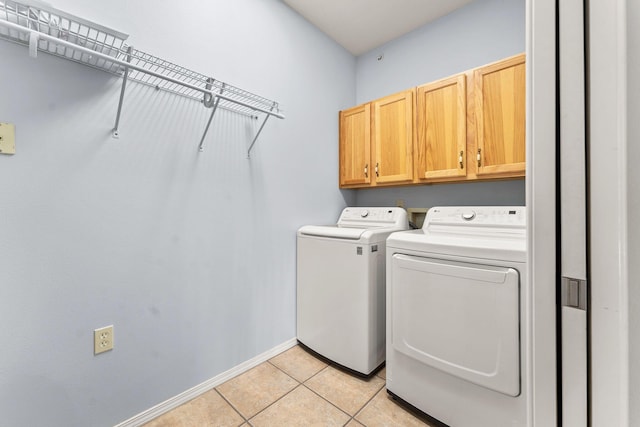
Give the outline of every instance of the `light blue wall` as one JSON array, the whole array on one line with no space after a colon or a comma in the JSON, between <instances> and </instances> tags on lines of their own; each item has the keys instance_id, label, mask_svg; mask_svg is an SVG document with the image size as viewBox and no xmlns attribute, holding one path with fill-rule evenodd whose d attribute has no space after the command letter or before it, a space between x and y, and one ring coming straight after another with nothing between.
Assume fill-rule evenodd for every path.
<instances>
[{"instance_id":1,"label":"light blue wall","mask_svg":"<svg viewBox=\"0 0 640 427\"><path fill-rule=\"evenodd\" d=\"M476 0L470 4L438 20L424 26L400 38L358 57L357 64L356 93L357 103L362 103L415 86L442 78L520 53L525 51L525 0ZM525 205L525 185L523 179L503 182L443 184L385 189L350 190L356 193L356 203L360 206L395 205L397 199L403 199L408 207L429 207L437 205L494 205ZM383 59L377 60L381 54Z\"/></svg>"},{"instance_id":2,"label":"light blue wall","mask_svg":"<svg viewBox=\"0 0 640 427\"><path fill-rule=\"evenodd\" d=\"M110 138L121 82L113 76L44 54L31 60L25 47L1 41L0 121L16 123L17 155L0 157L0 407L2 426L109 426L122 421L295 337L295 230L303 224L332 222L345 205L354 203L352 194L337 190L337 111L355 103L355 59L278 0L185 0L179 3L148 0L98 2L55 0L53 6L129 33L133 46L281 102L287 118L269 120L248 161L245 151L258 124L242 116L223 111L217 114L202 154L196 149L209 112L198 103L131 83L125 97L120 140ZM92 329L115 324L115 350L94 357Z\"/></svg>"}]
</instances>

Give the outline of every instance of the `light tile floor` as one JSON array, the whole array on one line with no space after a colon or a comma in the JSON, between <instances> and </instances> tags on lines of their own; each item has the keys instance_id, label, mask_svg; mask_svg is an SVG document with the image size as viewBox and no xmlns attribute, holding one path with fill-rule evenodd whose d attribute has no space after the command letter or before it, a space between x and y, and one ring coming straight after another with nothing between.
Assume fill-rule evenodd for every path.
<instances>
[{"instance_id":1,"label":"light tile floor","mask_svg":"<svg viewBox=\"0 0 640 427\"><path fill-rule=\"evenodd\" d=\"M423 415L395 401L388 396L385 387L385 369L368 379L364 379L354 376L325 363L299 346L295 346L250 370L232 379L146 424L145 427L167 427L240 426L244 427L289 426L404 427L433 426Z\"/></svg>"}]
</instances>

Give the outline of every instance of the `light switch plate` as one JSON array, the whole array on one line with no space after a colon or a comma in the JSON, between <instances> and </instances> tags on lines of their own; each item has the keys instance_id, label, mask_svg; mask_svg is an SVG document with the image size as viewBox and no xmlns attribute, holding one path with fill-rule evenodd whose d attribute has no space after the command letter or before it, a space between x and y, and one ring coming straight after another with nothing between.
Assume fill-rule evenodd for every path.
<instances>
[{"instance_id":1,"label":"light switch plate","mask_svg":"<svg viewBox=\"0 0 640 427\"><path fill-rule=\"evenodd\" d=\"M15 154L15 128L14 124L8 123L0 123L0 154Z\"/></svg>"}]
</instances>

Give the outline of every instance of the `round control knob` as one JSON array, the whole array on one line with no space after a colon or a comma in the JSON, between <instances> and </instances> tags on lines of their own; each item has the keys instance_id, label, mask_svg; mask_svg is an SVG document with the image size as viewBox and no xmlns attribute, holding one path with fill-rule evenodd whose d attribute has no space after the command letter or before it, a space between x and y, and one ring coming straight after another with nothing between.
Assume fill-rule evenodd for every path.
<instances>
[{"instance_id":1,"label":"round control knob","mask_svg":"<svg viewBox=\"0 0 640 427\"><path fill-rule=\"evenodd\" d=\"M369 211L367 210L363 210L361 213L361 217L364 218L365 218L369 215Z\"/></svg>"},{"instance_id":2,"label":"round control knob","mask_svg":"<svg viewBox=\"0 0 640 427\"><path fill-rule=\"evenodd\" d=\"M466 221L470 221L474 219L476 215L476 213L472 211L468 212L463 212L462 214L462 218Z\"/></svg>"}]
</instances>

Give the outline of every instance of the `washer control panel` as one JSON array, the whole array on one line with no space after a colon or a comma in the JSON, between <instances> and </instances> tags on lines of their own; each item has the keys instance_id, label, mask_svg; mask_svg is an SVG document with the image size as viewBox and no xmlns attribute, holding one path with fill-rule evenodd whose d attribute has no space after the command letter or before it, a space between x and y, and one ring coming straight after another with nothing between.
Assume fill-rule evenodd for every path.
<instances>
[{"instance_id":1,"label":"washer control panel","mask_svg":"<svg viewBox=\"0 0 640 427\"><path fill-rule=\"evenodd\" d=\"M353 227L368 227L391 226L395 224L402 225L407 223L407 213L403 208L395 207L348 207L343 210L338 221L338 226Z\"/></svg>"}]
</instances>

